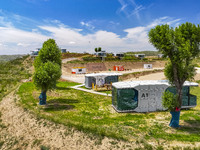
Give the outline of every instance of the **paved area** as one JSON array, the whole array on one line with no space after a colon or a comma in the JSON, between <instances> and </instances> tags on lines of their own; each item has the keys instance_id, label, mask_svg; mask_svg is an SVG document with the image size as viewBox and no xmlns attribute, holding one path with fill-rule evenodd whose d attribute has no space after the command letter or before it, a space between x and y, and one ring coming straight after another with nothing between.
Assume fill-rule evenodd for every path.
<instances>
[{"instance_id":1,"label":"paved area","mask_svg":"<svg viewBox=\"0 0 200 150\"><path fill-rule=\"evenodd\" d=\"M80 84L82 85L77 85L70 88L72 88L78 90L79 90L91 93L100 95L109 96L110 96L111 98L112 94L108 94L94 91L95 90L91 90L82 88L80 88L86 84Z\"/></svg>"}]
</instances>

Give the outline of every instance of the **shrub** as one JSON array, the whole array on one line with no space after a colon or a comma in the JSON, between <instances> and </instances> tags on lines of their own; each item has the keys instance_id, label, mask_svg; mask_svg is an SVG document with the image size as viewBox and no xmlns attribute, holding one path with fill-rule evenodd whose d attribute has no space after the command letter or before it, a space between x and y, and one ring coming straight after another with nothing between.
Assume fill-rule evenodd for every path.
<instances>
[{"instance_id":1,"label":"shrub","mask_svg":"<svg viewBox=\"0 0 200 150\"><path fill-rule=\"evenodd\" d=\"M177 100L177 95L175 95L172 93L168 91L164 92L164 93L162 97L162 103L163 107L168 109L170 111L174 111L176 107L178 107L179 104Z\"/></svg>"}]
</instances>

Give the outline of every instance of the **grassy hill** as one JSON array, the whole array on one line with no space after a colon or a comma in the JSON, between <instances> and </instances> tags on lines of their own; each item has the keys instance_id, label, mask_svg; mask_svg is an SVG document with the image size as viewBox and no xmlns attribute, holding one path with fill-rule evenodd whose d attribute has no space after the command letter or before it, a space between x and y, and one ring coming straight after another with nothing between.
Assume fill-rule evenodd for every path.
<instances>
[{"instance_id":1,"label":"grassy hill","mask_svg":"<svg viewBox=\"0 0 200 150\"><path fill-rule=\"evenodd\" d=\"M0 55L0 62L3 62L1 61L6 62L19 58L23 58L24 55Z\"/></svg>"},{"instance_id":2,"label":"grassy hill","mask_svg":"<svg viewBox=\"0 0 200 150\"><path fill-rule=\"evenodd\" d=\"M27 56L21 56L14 55L10 56L6 56L6 57L1 56L1 57L3 61L0 62L0 95L0 99L14 87L23 79L29 78L31 75L29 71L29 69L31 65L30 62L32 61L27 61L25 64L24 61L29 57Z\"/></svg>"}]
</instances>

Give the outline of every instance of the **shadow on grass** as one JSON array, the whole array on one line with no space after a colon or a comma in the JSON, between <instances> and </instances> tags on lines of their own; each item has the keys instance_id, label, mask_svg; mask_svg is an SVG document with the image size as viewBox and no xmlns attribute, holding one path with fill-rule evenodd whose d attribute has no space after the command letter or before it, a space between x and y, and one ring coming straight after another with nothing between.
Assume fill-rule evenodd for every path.
<instances>
[{"instance_id":1,"label":"shadow on grass","mask_svg":"<svg viewBox=\"0 0 200 150\"><path fill-rule=\"evenodd\" d=\"M56 85L56 89L59 90L69 90L71 88L65 87L57 87Z\"/></svg>"},{"instance_id":2,"label":"shadow on grass","mask_svg":"<svg viewBox=\"0 0 200 150\"><path fill-rule=\"evenodd\" d=\"M185 123L182 125L181 123L179 128L174 128L180 131L182 131L186 132L190 134L195 134L199 135L200 133L200 120L184 120Z\"/></svg>"},{"instance_id":3,"label":"shadow on grass","mask_svg":"<svg viewBox=\"0 0 200 150\"><path fill-rule=\"evenodd\" d=\"M43 109L46 111L55 111L66 110L70 110L74 108L75 106L74 105L60 104L49 104Z\"/></svg>"},{"instance_id":4,"label":"shadow on grass","mask_svg":"<svg viewBox=\"0 0 200 150\"><path fill-rule=\"evenodd\" d=\"M65 110L69 110L75 108L75 106L71 104L79 103L79 100L73 99L64 99L58 98L60 99L52 99L48 100L46 107L43 109L46 111L56 111Z\"/></svg>"},{"instance_id":5,"label":"shadow on grass","mask_svg":"<svg viewBox=\"0 0 200 150\"><path fill-rule=\"evenodd\" d=\"M48 103L49 105L54 104L70 104L79 103L80 101L76 99L65 99L59 98L57 99L52 99L48 100Z\"/></svg>"}]
</instances>

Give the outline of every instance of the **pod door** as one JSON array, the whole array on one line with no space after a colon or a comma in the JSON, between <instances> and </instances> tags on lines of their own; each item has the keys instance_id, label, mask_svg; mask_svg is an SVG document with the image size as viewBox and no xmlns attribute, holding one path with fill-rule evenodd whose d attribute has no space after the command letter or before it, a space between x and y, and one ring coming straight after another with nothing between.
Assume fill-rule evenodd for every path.
<instances>
[{"instance_id":1,"label":"pod door","mask_svg":"<svg viewBox=\"0 0 200 150\"><path fill-rule=\"evenodd\" d=\"M118 89L117 92L117 97L118 101L117 105L118 103L117 109L121 111L132 111L136 108L138 107L138 92L137 90L133 88L128 88L130 89Z\"/></svg>"}]
</instances>

